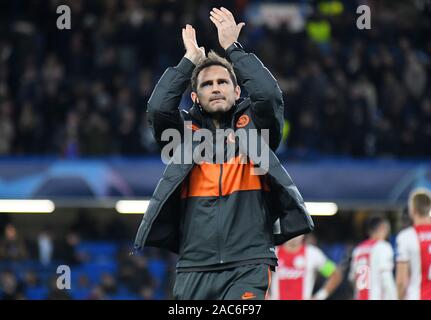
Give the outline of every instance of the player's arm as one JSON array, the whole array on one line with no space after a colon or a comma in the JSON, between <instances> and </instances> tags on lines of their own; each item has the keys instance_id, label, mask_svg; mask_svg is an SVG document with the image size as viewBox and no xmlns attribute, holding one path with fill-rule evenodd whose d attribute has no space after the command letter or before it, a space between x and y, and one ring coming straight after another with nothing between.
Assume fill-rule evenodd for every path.
<instances>
[{"instance_id":1,"label":"player's arm","mask_svg":"<svg viewBox=\"0 0 431 320\"><path fill-rule=\"evenodd\" d=\"M321 289L314 295L312 299L317 300L324 300L332 294L340 284L343 279L343 273L339 267L338 269L333 261L327 260L319 270L319 273L327 279L327 280Z\"/></svg>"},{"instance_id":2,"label":"player's arm","mask_svg":"<svg viewBox=\"0 0 431 320\"><path fill-rule=\"evenodd\" d=\"M399 300L405 299L406 292L409 281L410 276L409 271L409 265L407 261L398 261L396 265L396 283L398 295Z\"/></svg>"},{"instance_id":3,"label":"player's arm","mask_svg":"<svg viewBox=\"0 0 431 320\"><path fill-rule=\"evenodd\" d=\"M351 260L350 260L348 276L347 278L350 283L355 287L356 286L355 282L356 278L355 272L356 274L355 265L354 253L352 253Z\"/></svg>"},{"instance_id":4,"label":"player's arm","mask_svg":"<svg viewBox=\"0 0 431 320\"><path fill-rule=\"evenodd\" d=\"M409 252L410 252L408 244L409 244L408 238L406 238L406 233L401 232L396 239L397 250L396 277L396 283L399 300L405 299L407 289L410 279L410 271L409 266L410 256Z\"/></svg>"},{"instance_id":5,"label":"player's arm","mask_svg":"<svg viewBox=\"0 0 431 320\"><path fill-rule=\"evenodd\" d=\"M231 12L224 8L218 9L214 8L211 12L211 20L217 28L219 41L222 48L227 50L228 59L232 62L239 84L245 88L250 96L253 121L259 129L270 129L270 138L269 145L274 150L277 148L281 140L284 121L284 107L282 93L277 82L270 72L254 54L250 53L246 53L243 49L232 46L237 40L244 23L240 23L237 25Z\"/></svg>"},{"instance_id":6,"label":"player's arm","mask_svg":"<svg viewBox=\"0 0 431 320\"><path fill-rule=\"evenodd\" d=\"M182 131L183 121L180 114L179 105L182 96L189 84L191 76L196 64L205 56L205 52L204 48L197 45L195 29L191 25L187 25L182 31L182 35L183 41L186 51L185 55L176 67L171 67L166 70L156 85L148 102L147 107L148 118L149 124L153 131L153 135L161 148L166 142L161 142L161 136L164 130L171 128Z\"/></svg>"},{"instance_id":7,"label":"player's arm","mask_svg":"<svg viewBox=\"0 0 431 320\"><path fill-rule=\"evenodd\" d=\"M383 293L383 300L398 300L397 288L394 279L393 275L394 263L393 265L394 256L393 249L389 243L383 243L379 252L378 255L381 277Z\"/></svg>"}]
</instances>

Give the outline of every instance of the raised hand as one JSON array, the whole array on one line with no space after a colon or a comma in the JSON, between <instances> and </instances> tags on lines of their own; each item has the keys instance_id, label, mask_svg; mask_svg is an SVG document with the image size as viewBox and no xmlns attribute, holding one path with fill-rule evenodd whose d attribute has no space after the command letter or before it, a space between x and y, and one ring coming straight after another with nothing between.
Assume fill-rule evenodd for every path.
<instances>
[{"instance_id":1,"label":"raised hand","mask_svg":"<svg viewBox=\"0 0 431 320\"><path fill-rule=\"evenodd\" d=\"M194 28L190 25L188 23L185 28L182 29L182 35L183 41L186 51L185 57L195 64L195 65L199 63L199 61L205 58L206 56L204 47L199 47L197 43L196 36L196 32Z\"/></svg>"},{"instance_id":2,"label":"raised hand","mask_svg":"<svg viewBox=\"0 0 431 320\"><path fill-rule=\"evenodd\" d=\"M220 9L215 8L214 7L210 13L210 19L215 25L217 27L219 42L222 48L226 50L230 45L237 41L241 30L245 23L242 22L238 24L236 24L235 20L231 12L222 6Z\"/></svg>"}]
</instances>

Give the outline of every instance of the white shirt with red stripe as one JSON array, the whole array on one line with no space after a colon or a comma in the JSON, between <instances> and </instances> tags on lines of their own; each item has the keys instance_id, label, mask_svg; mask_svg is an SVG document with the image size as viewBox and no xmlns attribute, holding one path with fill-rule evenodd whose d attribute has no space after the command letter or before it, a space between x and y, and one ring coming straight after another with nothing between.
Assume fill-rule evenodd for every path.
<instances>
[{"instance_id":1,"label":"white shirt with red stripe","mask_svg":"<svg viewBox=\"0 0 431 320\"><path fill-rule=\"evenodd\" d=\"M408 262L410 272L410 276L406 294L406 299L411 300L431 300L431 224L419 225L407 228L400 232L397 237L397 262Z\"/></svg>"},{"instance_id":2,"label":"white shirt with red stripe","mask_svg":"<svg viewBox=\"0 0 431 320\"><path fill-rule=\"evenodd\" d=\"M324 266L328 259L320 249L312 245L303 245L295 252L289 252L281 246L277 247L278 266L277 270L274 274L271 289L271 300L306 300L311 298L315 280L316 273Z\"/></svg>"},{"instance_id":3,"label":"white shirt with red stripe","mask_svg":"<svg viewBox=\"0 0 431 320\"><path fill-rule=\"evenodd\" d=\"M352 256L349 278L354 284L354 298L357 300L380 300L397 299L396 287L393 276L394 262L394 254L391 246L387 241L381 240L376 240L368 239L359 244L353 251Z\"/></svg>"}]
</instances>

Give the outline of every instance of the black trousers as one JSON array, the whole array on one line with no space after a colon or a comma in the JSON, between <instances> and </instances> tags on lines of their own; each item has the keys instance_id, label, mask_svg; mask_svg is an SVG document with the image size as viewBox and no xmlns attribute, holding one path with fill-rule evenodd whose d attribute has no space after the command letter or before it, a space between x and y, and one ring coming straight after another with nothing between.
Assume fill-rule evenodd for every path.
<instances>
[{"instance_id":1,"label":"black trousers","mask_svg":"<svg viewBox=\"0 0 431 320\"><path fill-rule=\"evenodd\" d=\"M265 264L258 264L256 265L246 265L224 270L196 272L178 272L173 291L173 298L178 300L266 300L271 280L271 271L269 266Z\"/></svg>"}]
</instances>

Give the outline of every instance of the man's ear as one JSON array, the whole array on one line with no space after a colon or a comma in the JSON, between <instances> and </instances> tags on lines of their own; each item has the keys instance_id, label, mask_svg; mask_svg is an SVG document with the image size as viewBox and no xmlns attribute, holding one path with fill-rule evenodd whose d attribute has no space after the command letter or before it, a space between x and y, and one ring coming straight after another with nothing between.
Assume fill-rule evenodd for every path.
<instances>
[{"instance_id":1,"label":"man's ear","mask_svg":"<svg viewBox=\"0 0 431 320\"><path fill-rule=\"evenodd\" d=\"M239 85L237 85L234 90L235 90L235 97L236 99L234 100L238 100L240 97L241 93L241 89Z\"/></svg>"},{"instance_id":2,"label":"man's ear","mask_svg":"<svg viewBox=\"0 0 431 320\"><path fill-rule=\"evenodd\" d=\"M193 102L194 103L199 104L199 101L197 93L192 91L191 94L191 98Z\"/></svg>"}]
</instances>

